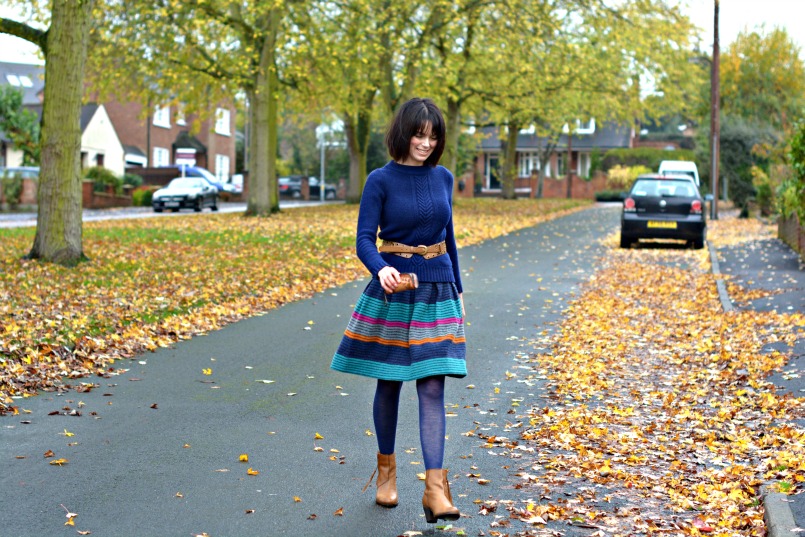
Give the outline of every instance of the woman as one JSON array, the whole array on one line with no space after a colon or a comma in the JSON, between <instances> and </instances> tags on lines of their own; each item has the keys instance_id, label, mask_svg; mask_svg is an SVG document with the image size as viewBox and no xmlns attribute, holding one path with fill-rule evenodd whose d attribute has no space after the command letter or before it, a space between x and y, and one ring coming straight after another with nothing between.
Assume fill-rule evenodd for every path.
<instances>
[{"instance_id":1,"label":"woman","mask_svg":"<svg viewBox=\"0 0 805 537\"><path fill-rule=\"evenodd\" d=\"M376 378L377 384L373 407L373 416L378 444L376 504L387 507L397 506L395 443L400 393L403 382L415 380L418 393L420 437L426 472L425 492L422 500L427 522L458 519L461 513L453 504L443 463L445 432L444 384L446 376L463 378L466 374L462 289L452 218L453 175L438 163L445 146L445 123L441 113L431 99L414 98L402 105L389 127L386 142L392 161L369 174L361 199L357 228L356 247L358 256L373 277L358 301L331 366L335 370ZM419 283L419 288L390 294L400 281L400 273L416 273ZM378 249L377 237L383 241Z\"/></svg>"}]
</instances>

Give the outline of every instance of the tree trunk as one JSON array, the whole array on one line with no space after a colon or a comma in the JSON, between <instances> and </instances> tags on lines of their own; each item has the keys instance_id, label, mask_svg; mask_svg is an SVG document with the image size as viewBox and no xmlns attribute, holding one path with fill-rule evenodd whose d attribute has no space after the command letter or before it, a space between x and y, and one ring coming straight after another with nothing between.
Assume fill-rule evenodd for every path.
<instances>
[{"instance_id":1,"label":"tree trunk","mask_svg":"<svg viewBox=\"0 0 805 537\"><path fill-rule=\"evenodd\" d=\"M460 104L456 99L448 98L447 106L445 143L444 162L445 167L452 171L455 176L461 176L465 170L457 170L458 154L458 147L460 136Z\"/></svg>"},{"instance_id":2,"label":"tree trunk","mask_svg":"<svg viewBox=\"0 0 805 537\"><path fill-rule=\"evenodd\" d=\"M501 178L501 185L502 189L501 196L504 199L516 199L515 182L517 170L516 169L516 157L517 141L520 128L518 123L514 122L510 122L503 149L503 158Z\"/></svg>"},{"instance_id":3,"label":"tree trunk","mask_svg":"<svg viewBox=\"0 0 805 537\"><path fill-rule=\"evenodd\" d=\"M359 203L367 174L367 153L370 134L370 128L369 118L359 112L357 119L346 114L344 122L350 161L349 172L349 181L346 202L351 203Z\"/></svg>"},{"instance_id":4,"label":"tree trunk","mask_svg":"<svg viewBox=\"0 0 805 537\"><path fill-rule=\"evenodd\" d=\"M276 163L278 144L278 100L279 84L275 64L277 34L279 30L279 13L272 13L269 18L266 38L262 44L260 63L255 76L254 89L249 92L250 105L249 109L251 129L250 150L249 189L246 214L254 216L266 216L279 211L279 196L276 172Z\"/></svg>"},{"instance_id":5,"label":"tree trunk","mask_svg":"<svg viewBox=\"0 0 805 537\"><path fill-rule=\"evenodd\" d=\"M82 238L82 174L80 156L81 138L80 119L84 82L84 74L93 5L93 0L54 0L52 4L51 23L47 36L44 97L41 130L41 167L37 200L38 206L37 229L32 248L27 257L72 266L85 259Z\"/></svg>"}]
</instances>

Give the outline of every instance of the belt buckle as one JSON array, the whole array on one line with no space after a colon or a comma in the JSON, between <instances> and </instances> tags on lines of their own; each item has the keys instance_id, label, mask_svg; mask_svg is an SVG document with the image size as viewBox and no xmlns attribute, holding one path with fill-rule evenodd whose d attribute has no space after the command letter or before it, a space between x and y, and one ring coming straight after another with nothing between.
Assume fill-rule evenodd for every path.
<instances>
[{"instance_id":1,"label":"belt buckle","mask_svg":"<svg viewBox=\"0 0 805 537\"><path fill-rule=\"evenodd\" d=\"M415 252L423 256L428 253L428 247L425 245L419 245L415 248L419 251Z\"/></svg>"}]
</instances>

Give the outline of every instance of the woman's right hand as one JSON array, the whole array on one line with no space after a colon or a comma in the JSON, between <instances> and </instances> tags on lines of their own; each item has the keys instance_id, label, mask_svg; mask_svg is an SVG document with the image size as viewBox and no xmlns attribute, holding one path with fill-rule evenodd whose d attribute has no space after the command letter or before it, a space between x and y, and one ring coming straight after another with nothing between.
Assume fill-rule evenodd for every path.
<instances>
[{"instance_id":1,"label":"woman's right hand","mask_svg":"<svg viewBox=\"0 0 805 537\"><path fill-rule=\"evenodd\" d=\"M400 281L400 274L398 270L391 266L387 266L378 271L378 278L383 288L387 293L391 293Z\"/></svg>"}]
</instances>

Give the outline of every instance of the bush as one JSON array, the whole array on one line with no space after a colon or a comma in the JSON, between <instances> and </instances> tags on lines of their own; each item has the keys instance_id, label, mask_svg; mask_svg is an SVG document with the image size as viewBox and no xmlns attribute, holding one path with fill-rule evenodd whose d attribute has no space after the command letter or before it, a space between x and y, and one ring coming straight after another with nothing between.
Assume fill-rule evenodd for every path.
<instances>
[{"instance_id":1,"label":"bush","mask_svg":"<svg viewBox=\"0 0 805 537\"><path fill-rule=\"evenodd\" d=\"M157 191L160 187L158 186L149 185L147 186L141 186L136 188L132 193L132 202L133 206L151 206L152 202L153 193Z\"/></svg>"},{"instance_id":2,"label":"bush","mask_svg":"<svg viewBox=\"0 0 805 537\"><path fill-rule=\"evenodd\" d=\"M17 208L20 204L23 190L23 179L21 174L15 174L12 176L6 176L2 177L2 188L3 196L10 209L13 210Z\"/></svg>"},{"instance_id":3,"label":"bush","mask_svg":"<svg viewBox=\"0 0 805 537\"><path fill-rule=\"evenodd\" d=\"M641 165L649 168L649 172L658 170L661 161L666 160L682 160L695 161L694 152L690 150L668 150L646 147L639 148L625 149L613 149L606 152L603 159L602 166L603 171L607 171L616 166L628 167Z\"/></svg>"},{"instance_id":4,"label":"bush","mask_svg":"<svg viewBox=\"0 0 805 537\"><path fill-rule=\"evenodd\" d=\"M595 197L596 201L603 202L607 202L622 201L628 196L628 191L622 190L604 190L595 193Z\"/></svg>"},{"instance_id":5,"label":"bush","mask_svg":"<svg viewBox=\"0 0 805 537\"><path fill-rule=\"evenodd\" d=\"M108 186L112 186L115 193L118 194L122 193L123 180L106 168L98 166L90 168L85 172L85 177L93 181L93 190L96 192L105 192Z\"/></svg>"},{"instance_id":6,"label":"bush","mask_svg":"<svg viewBox=\"0 0 805 537\"><path fill-rule=\"evenodd\" d=\"M755 200L760 211L761 216L769 216L773 213L775 206L774 196L776 187L771 178L760 167L754 166L750 169L753 180L753 185L755 189Z\"/></svg>"},{"instance_id":7,"label":"bush","mask_svg":"<svg viewBox=\"0 0 805 537\"><path fill-rule=\"evenodd\" d=\"M627 190L638 176L642 174L651 173L652 170L645 166L639 165L628 167L616 166L610 169L607 175L607 188L613 190Z\"/></svg>"},{"instance_id":8,"label":"bush","mask_svg":"<svg viewBox=\"0 0 805 537\"><path fill-rule=\"evenodd\" d=\"M125 173L123 177L123 185L129 185L136 188L143 184L143 178L139 175L129 173Z\"/></svg>"},{"instance_id":9,"label":"bush","mask_svg":"<svg viewBox=\"0 0 805 537\"><path fill-rule=\"evenodd\" d=\"M789 160L795 176L786 181L783 186L782 199L782 211L784 215L789 216L794 213L798 215L800 223L805 223L805 119L798 124L795 133L790 142Z\"/></svg>"}]
</instances>

